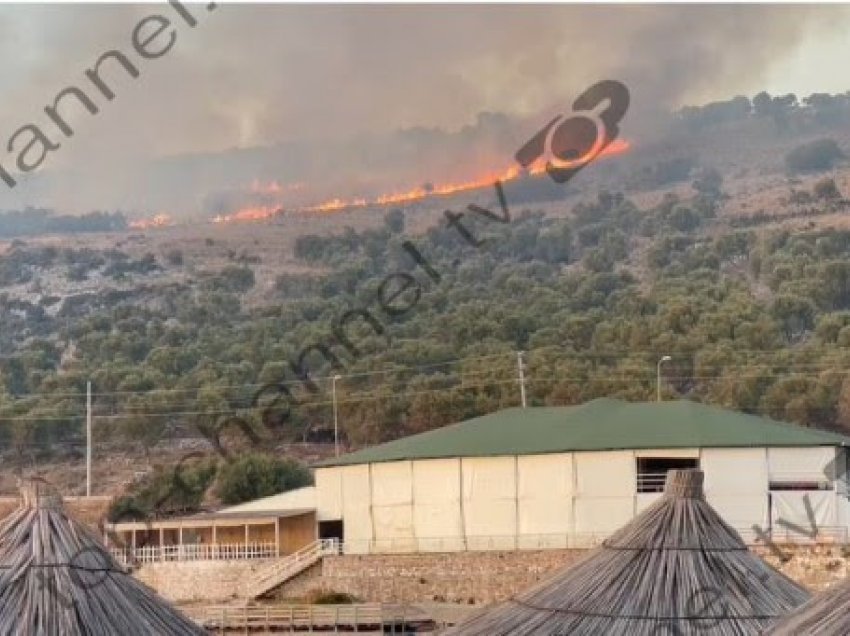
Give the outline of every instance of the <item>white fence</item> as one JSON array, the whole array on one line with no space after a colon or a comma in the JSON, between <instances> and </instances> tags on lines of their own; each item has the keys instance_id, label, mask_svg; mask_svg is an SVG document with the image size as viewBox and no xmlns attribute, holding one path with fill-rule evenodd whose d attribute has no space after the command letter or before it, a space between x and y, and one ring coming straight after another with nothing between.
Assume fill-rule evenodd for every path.
<instances>
[{"instance_id":1,"label":"white fence","mask_svg":"<svg viewBox=\"0 0 850 636\"><path fill-rule=\"evenodd\" d=\"M338 553L343 554L373 554L482 551L498 551L564 549L585 549L599 546L611 533L572 533L528 535L447 537L389 538L373 540L347 540L342 544L336 544L324 554ZM816 532L802 528L797 529L776 525L772 528L735 528L747 545L753 546L774 544L778 545L807 544L849 544L850 540L847 527L818 527Z\"/></svg>"},{"instance_id":2,"label":"white fence","mask_svg":"<svg viewBox=\"0 0 850 636\"><path fill-rule=\"evenodd\" d=\"M262 559L278 557L278 547L273 543L251 543L247 544L193 544L158 546L146 546L134 548L112 548L110 552L114 558L124 565L135 563L148 563L178 561L226 560Z\"/></svg>"},{"instance_id":3,"label":"white fence","mask_svg":"<svg viewBox=\"0 0 850 636\"><path fill-rule=\"evenodd\" d=\"M344 554L399 554L480 551L498 551L593 548L601 544L611 533L571 533L530 535L446 537L390 538L374 540L346 540L343 544L332 539L321 541L323 555ZM164 546L146 546L133 548L111 548L110 553L123 565L146 563L181 561L265 559L280 557L275 543L253 543L249 544L192 544ZM818 527L816 531L776 525L772 528L735 528L746 544L754 546L762 545L825 544L846 545L850 543L850 534L847 527Z\"/></svg>"}]
</instances>

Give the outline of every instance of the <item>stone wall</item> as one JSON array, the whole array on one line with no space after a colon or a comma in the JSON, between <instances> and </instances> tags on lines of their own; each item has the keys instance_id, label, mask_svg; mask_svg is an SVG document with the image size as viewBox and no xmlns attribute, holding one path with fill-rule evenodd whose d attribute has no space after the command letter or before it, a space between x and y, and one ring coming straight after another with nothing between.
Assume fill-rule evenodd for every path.
<instances>
[{"instance_id":1,"label":"stone wall","mask_svg":"<svg viewBox=\"0 0 850 636\"><path fill-rule=\"evenodd\" d=\"M313 588L303 585L294 590L287 584L282 591L283 596L295 598L301 593L315 590L344 592L369 602L418 602L431 601L469 604L494 602L508 598L545 578L559 568L570 565L587 553L585 549L535 551L472 552L406 555L355 555L324 557L322 564L321 577L312 581Z\"/></svg>"},{"instance_id":2,"label":"stone wall","mask_svg":"<svg viewBox=\"0 0 850 636\"><path fill-rule=\"evenodd\" d=\"M528 551L439 553L411 555L350 555L325 557L321 563L307 570L280 588L275 595L278 599L299 601L321 592L343 592L368 602L426 602L431 601L470 604L490 603L506 599L545 579L559 568L571 565L586 554L586 550L553 550ZM151 564L141 567L136 573L137 577L174 602L221 602L243 597L246 587L254 578L255 572L270 561L266 560L246 561L211 561ZM783 563L769 548L754 548L757 553L788 576L812 591L819 591L850 575L850 547L822 546L780 546L790 559Z\"/></svg>"},{"instance_id":3,"label":"stone wall","mask_svg":"<svg viewBox=\"0 0 850 636\"><path fill-rule=\"evenodd\" d=\"M255 572L272 561L268 559L234 561L198 561L172 562L145 564L133 573L141 581L154 589L162 596L175 603L206 602L223 602L244 597L246 586L255 581Z\"/></svg>"},{"instance_id":4,"label":"stone wall","mask_svg":"<svg viewBox=\"0 0 850 636\"><path fill-rule=\"evenodd\" d=\"M489 603L507 599L554 573L557 568L570 565L586 554L586 550L542 550L510 552L477 552L418 555L354 555L327 557L323 560L321 575L292 588L287 585L280 592L281 596L294 599L317 590L348 593L367 601L396 602L442 601L460 603ZM788 559L783 562L770 548L754 548L755 552L792 579L814 592L820 591L850 575L850 548L835 545L801 546L779 546Z\"/></svg>"}]
</instances>

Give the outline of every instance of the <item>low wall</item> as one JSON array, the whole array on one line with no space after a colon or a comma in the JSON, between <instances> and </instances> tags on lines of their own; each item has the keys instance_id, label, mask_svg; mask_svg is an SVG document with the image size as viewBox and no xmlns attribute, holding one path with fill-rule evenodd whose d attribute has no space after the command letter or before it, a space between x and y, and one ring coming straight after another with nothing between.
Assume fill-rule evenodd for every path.
<instances>
[{"instance_id":1,"label":"low wall","mask_svg":"<svg viewBox=\"0 0 850 636\"><path fill-rule=\"evenodd\" d=\"M553 549L536 551L472 552L408 555L352 555L327 557L323 559L321 577L313 587L328 591L344 592L371 602L422 602L429 601L471 604L492 602L507 599L547 577L557 569L574 563L587 553L585 549ZM283 586L282 595L291 596L289 586Z\"/></svg>"},{"instance_id":2,"label":"low wall","mask_svg":"<svg viewBox=\"0 0 850 636\"><path fill-rule=\"evenodd\" d=\"M199 601L210 602L222 602L244 597L246 586L254 582L256 571L273 561L268 559L254 559L250 560L218 561L197 561L152 563L143 565L134 572L135 577L154 589L162 596L175 603L186 603Z\"/></svg>"},{"instance_id":3,"label":"low wall","mask_svg":"<svg viewBox=\"0 0 850 636\"><path fill-rule=\"evenodd\" d=\"M321 576L290 589L288 585L281 590L280 596L292 598L318 590L349 593L365 601L396 602L416 602L439 601L459 603L490 603L504 600L519 593L555 572L558 568L573 564L586 554L587 549L503 552L475 552L443 554L343 556L327 557L323 560ZM764 547L754 548L754 552L795 581L814 592L820 591L850 576L850 547L831 545L804 546L790 545L779 547L790 559L783 561L772 549Z\"/></svg>"},{"instance_id":4,"label":"low wall","mask_svg":"<svg viewBox=\"0 0 850 636\"><path fill-rule=\"evenodd\" d=\"M301 600L321 592L340 592L350 594L364 601L396 603L417 602L443 602L467 604L492 603L510 598L551 575L559 568L571 565L588 553L583 549L554 549L530 551L479 552L379 555L348 555L327 557L277 590L274 596L282 600ZM221 602L243 597L246 586L254 579L255 571L270 560L208 561L146 564L135 573L138 578L173 602ZM791 558L784 563L770 548L754 548L755 552L794 580L812 591L819 591L850 575L850 548L832 545L796 546L779 546Z\"/></svg>"}]
</instances>

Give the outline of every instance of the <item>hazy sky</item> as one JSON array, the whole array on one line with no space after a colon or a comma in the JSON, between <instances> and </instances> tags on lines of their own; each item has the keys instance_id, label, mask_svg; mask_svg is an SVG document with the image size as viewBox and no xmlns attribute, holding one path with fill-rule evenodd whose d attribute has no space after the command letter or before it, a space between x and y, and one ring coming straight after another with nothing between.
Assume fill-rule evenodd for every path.
<instances>
[{"instance_id":1,"label":"hazy sky","mask_svg":"<svg viewBox=\"0 0 850 636\"><path fill-rule=\"evenodd\" d=\"M49 171L70 167L102 176L130 175L135 161L165 154L205 152L268 144L293 139L340 139L367 132L387 132L412 125L458 129L486 110L527 116L563 106L594 81L609 77L624 80L632 89L634 109L674 106L766 90L777 92L845 91L850 85L843 70L850 55L850 9L839 6L354 6L220 6L209 13L202 4L190 7L199 23L191 29L170 5L0 6L0 84L0 136L4 144L21 124L36 123L63 145L44 162ZM71 120L76 135L70 140L57 135L42 111L61 89L71 84L90 89L83 74L105 50L119 48L138 66L140 78L128 79L119 69L110 76L116 100L97 102L102 111L94 117L81 110ZM157 12L173 22L175 46L160 59L142 60L133 52L131 33L140 18ZM13 169L15 154L0 154L0 165Z\"/></svg>"}]
</instances>

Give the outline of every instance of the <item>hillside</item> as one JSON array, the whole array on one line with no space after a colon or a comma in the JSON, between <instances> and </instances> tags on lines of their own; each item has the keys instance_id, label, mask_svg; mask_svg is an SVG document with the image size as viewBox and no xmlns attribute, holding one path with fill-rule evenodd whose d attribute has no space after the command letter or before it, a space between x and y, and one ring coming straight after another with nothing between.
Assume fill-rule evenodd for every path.
<instances>
[{"instance_id":1,"label":"hillside","mask_svg":"<svg viewBox=\"0 0 850 636\"><path fill-rule=\"evenodd\" d=\"M681 112L663 133L636 135L628 154L599 160L553 199L531 178L505 184L510 220L501 223L492 188L423 199L395 212L377 206L329 213L287 213L262 221L8 238L0 250L0 445L7 472L44 470L76 494L81 487L86 381L92 381L98 482L104 491L119 492L158 464L170 465L186 452L252 445L309 461L333 452L332 376L337 374L338 418L345 446L372 444L519 403L516 351L524 351L527 396L531 404L573 404L601 396L654 399L658 359L672 356L663 367L663 392L819 427L850 426L850 232L850 168L840 155L811 168L789 168L785 160L794 149L824 138L850 153L846 106L776 106L741 113L728 105ZM466 210L461 229L446 222L445 209L464 210L472 202L492 211L491 216ZM9 476L0 490L13 491Z\"/></svg>"}]
</instances>

